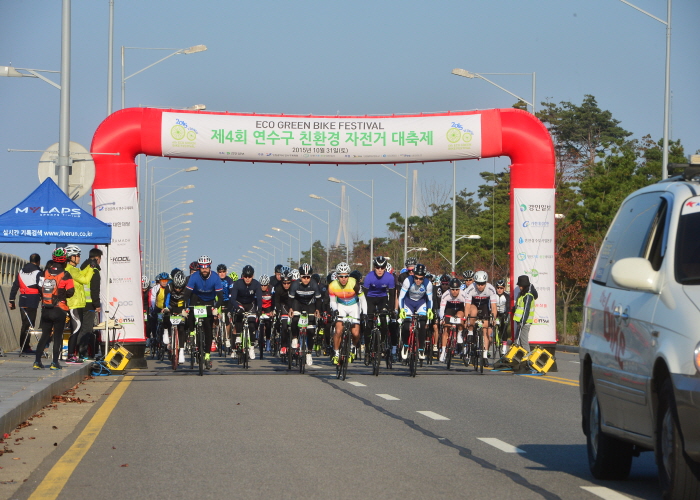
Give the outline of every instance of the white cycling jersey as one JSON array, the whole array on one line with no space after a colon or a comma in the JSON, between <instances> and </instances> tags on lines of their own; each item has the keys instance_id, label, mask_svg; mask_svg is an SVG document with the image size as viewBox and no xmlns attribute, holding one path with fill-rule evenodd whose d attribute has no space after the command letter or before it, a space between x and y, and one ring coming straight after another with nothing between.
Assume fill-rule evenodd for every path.
<instances>
[{"instance_id":1,"label":"white cycling jersey","mask_svg":"<svg viewBox=\"0 0 700 500\"><path fill-rule=\"evenodd\" d=\"M486 303L497 304L497 298L498 296L496 290L491 283L487 283L482 292L479 292L475 284L471 286L465 291L467 304L474 304L479 307Z\"/></svg>"}]
</instances>

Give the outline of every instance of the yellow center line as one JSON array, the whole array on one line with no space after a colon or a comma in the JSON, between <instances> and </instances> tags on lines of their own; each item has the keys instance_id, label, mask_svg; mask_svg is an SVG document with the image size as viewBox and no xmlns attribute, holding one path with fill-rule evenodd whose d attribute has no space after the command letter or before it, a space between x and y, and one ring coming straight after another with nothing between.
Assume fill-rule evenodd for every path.
<instances>
[{"instance_id":1,"label":"yellow center line","mask_svg":"<svg viewBox=\"0 0 700 500\"><path fill-rule=\"evenodd\" d=\"M579 386L578 382L569 379L549 377L545 375L546 376L538 377L526 376L526 378L530 378L540 380L571 386L575 387Z\"/></svg>"},{"instance_id":2,"label":"yellow center line","mask_svg":"<svg viewBox=\"0 0 700 500\"><path fill-rule=\"evenodd\" d=\"M118 385L95 414L69 449L52 468L29 498L31 500L53 500L57 498L73 472L92 445L112 412L134 377L126 376Z\"/></svg>"}]
</instances>

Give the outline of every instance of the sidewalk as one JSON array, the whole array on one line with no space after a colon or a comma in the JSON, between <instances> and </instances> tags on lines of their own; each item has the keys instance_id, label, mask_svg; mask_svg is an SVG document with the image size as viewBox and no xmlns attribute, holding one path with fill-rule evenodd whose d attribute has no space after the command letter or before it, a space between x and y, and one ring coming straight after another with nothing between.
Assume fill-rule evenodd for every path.
<instances>
[{"instance_id":1,"label":"sidewalk","mask_svg":"<svg viewBox=\"0 0 700 500\"><path fill-rule=\"evenodd\" d=\"M89 375L91 362L87 362L81 365L71 365L61 362L62 370L50 371L49 366L51 361L45 358L41 360L46 367L42 370L34 370L32 366L35 358L34 354L21 357L14 351L0 358L0 433L9 433L21 423L52 401L52 396L61 394L65 391L83 380L85 376Z\"/></svg>"}]
</instances>

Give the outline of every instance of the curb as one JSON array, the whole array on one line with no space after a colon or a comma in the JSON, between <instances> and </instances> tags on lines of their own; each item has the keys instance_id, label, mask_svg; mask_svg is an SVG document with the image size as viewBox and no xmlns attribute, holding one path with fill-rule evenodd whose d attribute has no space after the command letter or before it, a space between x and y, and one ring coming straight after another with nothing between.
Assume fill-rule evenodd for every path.
<instances>
[{"instance_id":1,"label":"curb","mask_svg":"<svg viewBox=\"0 0 700 500\"><path fill-rule=\"evenodd\" d=\"M0 433L10 433L20 424L36 413L45 406L51 403L53 395L59 395L83 380L85 376L90 375L91 363L85 363L85 365L59 378L47 378L31 384L28 388L7 399L0 402Z\"/></svg>"},{"instance_id":2,"label":"curb","mask_svg":"<svg viewBox=\"0 0 700 500\"><path fill-rule=\"evenodd\" d=\"M556 346L557 351L564 352L575 353L579 353L579 346L567 345L561 344L557 344L557 348Z\"/></svg>"}]
</instances>

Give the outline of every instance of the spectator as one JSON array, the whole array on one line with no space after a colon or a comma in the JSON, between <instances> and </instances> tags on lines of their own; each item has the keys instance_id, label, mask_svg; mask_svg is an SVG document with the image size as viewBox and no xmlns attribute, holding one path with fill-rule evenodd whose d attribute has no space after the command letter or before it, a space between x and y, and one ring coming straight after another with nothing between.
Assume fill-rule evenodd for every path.
<instances>
[{"instance_id":1,"label":"spectator","mask_svg":"<svg viewBox=\"0 0 700 500\"><path fill-rule=\"evenodd\" d=\"M40 292L39 281L41 276L40 257L38 253L34 253L29 256L29 262L18 273L10 291L9 306L11 310L15 309L15 299L18 289L20 293L19 302L21 320L20 341L20 348L23 353L33 354L28 341L29 336L28 332L29 328L35 326L37 310L39 306L41 296Z\"/></svg>"},{"instance_id":2,"label":"spectator","mask_svg":"<svg viewBox=\"0 0 700 500\"><path fill-rule=\"evenodd\" d=\"M50 370L60 370L59 358L63 342L63 331L68 311L67 299L73 296L75 290L72 278L69 272L65 270L66 257L64 249L59 247L54 250L52 258L47 264L46 269L40 280L42 309L40 322L42 330L42 335L37 346L36 357L33 367L35 369L43 369L41 358L45 347L52 338L53 341L53 356Z\"/></svg>"},{"instance_id":3,"label":"spectator","mask_svg":"<svg viewBox=\"0 0 700 500\"><path fill-rule=\"evenodd\" d=\"M86 304L84 286L89 285L93 272L93 268L89 267L83 270L77 267L80 263L81 252L80 248L75 245L68 245L65 249L67 261L66 266L66 270L71 276L73 280L75 289L74 295L67 300L67 304L70 310L71 327L72 332L68 342L68 356L66 362L72 364L78 364L83 362L81 358L77 355L77 346L81 343L85 330L83 318Z\"/></svg>"},{"instance_id":4,"label":"spectator","mask_svg":"<svg viewBox=\"0 0 700 500\"><path fill-rule=\"evenodd\" d=\"M527 351L530 352L529 339L529 330L534 320L535 306L535 300L539 297L535 288L530 282L528 276L522 275L518 277L517 285L518 287L514 314L513 319L516 331L514 337L517 343Z\"/></svg>"},{"instance_id":5,"label":"spectator","mask_svg":"<svg viewBox=\"0 0 700 500\"><path fill-rule=\"evenodd\" d=\"M83 315L83 332L82 341L78 343L79 355L82 359L87 358L90 353L94 356L96 352L96 337L94 333L94 324L99 321L99 315L101 311L100 292L101 284L100 265L103 252L97 248L92 248L89 252L89 257L81 266L81 270L85 271L89 265L93 270L92 276L89 283L84 285L85 299L86 303Z\"/></svg>"}]
</instances>

